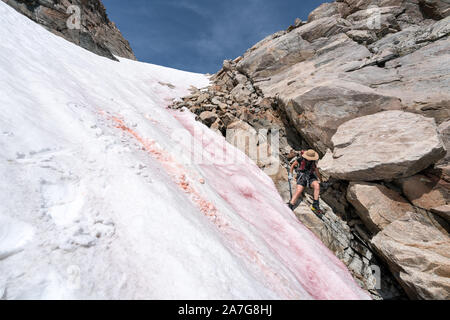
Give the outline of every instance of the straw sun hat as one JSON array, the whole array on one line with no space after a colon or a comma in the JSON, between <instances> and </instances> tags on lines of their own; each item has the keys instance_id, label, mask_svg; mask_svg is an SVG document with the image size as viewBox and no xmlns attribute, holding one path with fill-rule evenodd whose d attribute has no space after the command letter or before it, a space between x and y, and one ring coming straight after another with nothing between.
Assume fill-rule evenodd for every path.
<instances>
[{"instance_id":1,"label":"straw sun hat","mask_svg":"<svg viewBox=\"0 0 450 320\"><path fill-rule=\"evenodd\" d=\"M309 150L301 156L307 160L311 161L315 161L319 160L319 154L315 151L313 150Z\"/></svg>"}]
</instances>

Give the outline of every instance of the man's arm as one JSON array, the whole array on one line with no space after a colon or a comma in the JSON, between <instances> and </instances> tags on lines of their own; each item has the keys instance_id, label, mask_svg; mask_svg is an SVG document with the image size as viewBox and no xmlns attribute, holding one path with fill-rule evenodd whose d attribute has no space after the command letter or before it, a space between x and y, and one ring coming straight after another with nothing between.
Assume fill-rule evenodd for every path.
<instances>
[{"instance_id":1,"label":"man's arm","mask_svg":"<svg viewBox=\"0 0 450 320\"><path fill-rule=\"evenodd\" d=\"M316 165L316 167L315 171L317 176L319 180L319 182L322 182L322 178L318 167Z\"/></svg>"},{"instance_id":2,"label":"man's arm","mask_svg":"<svg viewBox=\"0 0 450 320\"><path fill-rule=\"evenodd\" d=\"M296 160L291 166L290 170L290 174L292 175L294 170L297 165L298 167L298 161Z\"/></svg>"}]
</instances>

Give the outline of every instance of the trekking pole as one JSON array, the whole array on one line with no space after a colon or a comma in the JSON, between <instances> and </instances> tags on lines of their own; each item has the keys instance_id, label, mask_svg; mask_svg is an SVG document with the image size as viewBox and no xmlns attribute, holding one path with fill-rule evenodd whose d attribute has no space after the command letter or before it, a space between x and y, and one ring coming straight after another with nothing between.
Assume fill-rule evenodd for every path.
<instances>
[{"instance_id":1,"label":"trekking pole","mask_svg":"<svg viewBox=\"0 0 450 320\"><path fill-rule=\"evenodd\" d=\"M291 182L290 178L288 182L289 186L290 197L291 201L293 197L291 183Z\"/></svg>"},{"instance_id":2,"label":"trekking pole","mask_svg":"<svg viewBox=\"0 0 450 320\"><path fill-rule=\"evenodd\" d=\"M291 180L292 179L288 178L289 189L290 195L290 199L291 201L293 197L291 184ZM289 176L290 172L288 169L288 174Z\"/></svg>"}]
</instances>

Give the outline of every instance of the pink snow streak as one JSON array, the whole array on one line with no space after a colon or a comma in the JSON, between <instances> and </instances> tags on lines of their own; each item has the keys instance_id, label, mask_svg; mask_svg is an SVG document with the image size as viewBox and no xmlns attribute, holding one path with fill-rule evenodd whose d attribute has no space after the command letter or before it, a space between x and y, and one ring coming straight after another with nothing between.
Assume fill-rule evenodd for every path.
<instances>
[{"instance_id":1,"label":"pink snow streak","mask_svg":"<svg viewBox=\"0 0 450 320\"><path fill-rule=\"evenodd\" d=\"M304 298L325 299L369 299L368 294L361 289L356 283L343 263L327 248L322 244L320 240L298 221L283 202L270 178L261 172L259 168L249 159L245 157L239 157L234 164L208 163L202 163L198 164L202 169L207 181L215 190L233 209L239 216L256 229L267 245L292 273L300 286L306 291L307 295L300 293L292 295L291 289L298 284L290 285L285 298ZM202 144L205 151L221 159L225 153L234 153L234 147L223 142L223 138L195 121L193 115L187 112L172 112L175 118ZM243 248L247 246L247 241L241 238ZM274 286L287 285L275 281ZM257 264L270 268L263 261ZM198 135L199 128L203 133Z\"/></svg>"},{"instance_id":2,"label":"pink snow streak","mask_svg":"<svg viewBox=\"0 0 450 320\"><path fill-rule=\"evenodd\" d=\"M219 212L215 206L203 197L191 184L187 179L184 168L178 163L166 152L156 145L155 141L148 141L141 136L134 130L127 126L123 120L115 116L107 116L112 121L114 126L130 135L141 145L143 150L147 152L160 163L172 179L184 192L190 196L190 199L207 218L219 228L224 236L230 241L236 251L245 253L245 256L250 259L252 263L258 266L269 280L275 285L284 281L274 271L266 267L258 252L249 246L244 236L238 231L232 228L225 220L220 217ZM293 291L289 291L279 285L274 288L278 293L288 298L294 299L300 297ZM101 111L100 114L105 115Z\"/></svg>"},{"instance_id":3,"label":"pink snow streak","mask_svg":"<svg viewBox=\"0 0 450 320\"><path fill-rule=\"evenodd\" d=\"M292 277L288 280L277 272L277 267L273 266L256 247L248 235L234 227L227 216L223 214L200 191L196 190L193 177L189 177L188 171L154 141L146 139L128 125L120 117L107 116L114 126L130 136L154 159L158 161L174 182L188 197L201 213L215 225L226 240L228 247L239 256L243 258L249 268L258 269L264 276L265 281L270 283L270 288L287 299L368 299L367 295L356 284L346 268L311 232L301 225L285 206L278 194L270 178L262 174L258 167L246 157L239 158L237 163L230 164L212 163L199 164L207 182L230 206L240 217L258 231L257 235L265 242L268 248L291 273ZM223 138L201 125L188 113L172 113L194 137L194 130L201 128L203 136L202 145L206 152L219 158L234 151L233 147L223 143Z\"/></svg>"},{"instance_id":4,"label":"pink snow streak","mask_svg":"<svg viewBox=\"0 0 450 320\"><path fill-rule=\"evenodd\" d=\"M111 116L110 118L113 122L116 128L120 129L132 136L142 147L148 153L161 164L165 170L171 177L176 184L186 193L191 195L191 199L203 214L213 220L213 221L219 228L227 225L217 217L217 210L212 203L202 198L200 195L190 184L182 170L182 166L175 161L172 157L155 143L155 141L147 140L142 137L134 130L127 126L123 120L115 116Z\"/></svg>"}]
</instances>

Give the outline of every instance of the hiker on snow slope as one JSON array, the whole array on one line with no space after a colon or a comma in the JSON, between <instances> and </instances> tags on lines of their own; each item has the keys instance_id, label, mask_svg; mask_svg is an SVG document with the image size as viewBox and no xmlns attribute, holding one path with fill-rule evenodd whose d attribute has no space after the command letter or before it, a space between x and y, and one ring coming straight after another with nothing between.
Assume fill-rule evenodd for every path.
<instances>
[{"instance_id":1,"label":"hiker on snow slope","mask_svg":"<svg viewBox=\"0 0 450 320\"><path fill-rule=\"evenodd\" d=\"M301 151L300 155L293 163L290 168L289 175L289 184L291 180L292 182L294 170L296 169L297 175L297 190L295 194L291 200L289 204L289 209L293 210L297 202L302 195L306 187L312 187L314 190L314 200L313 204L311 208L315 213L322 213L319 205L320 189L320 184L321 176L317 166L317 162L319 159L319 155L316 151L312 150L307 151Z\"/></svg>"}]
</instances>

